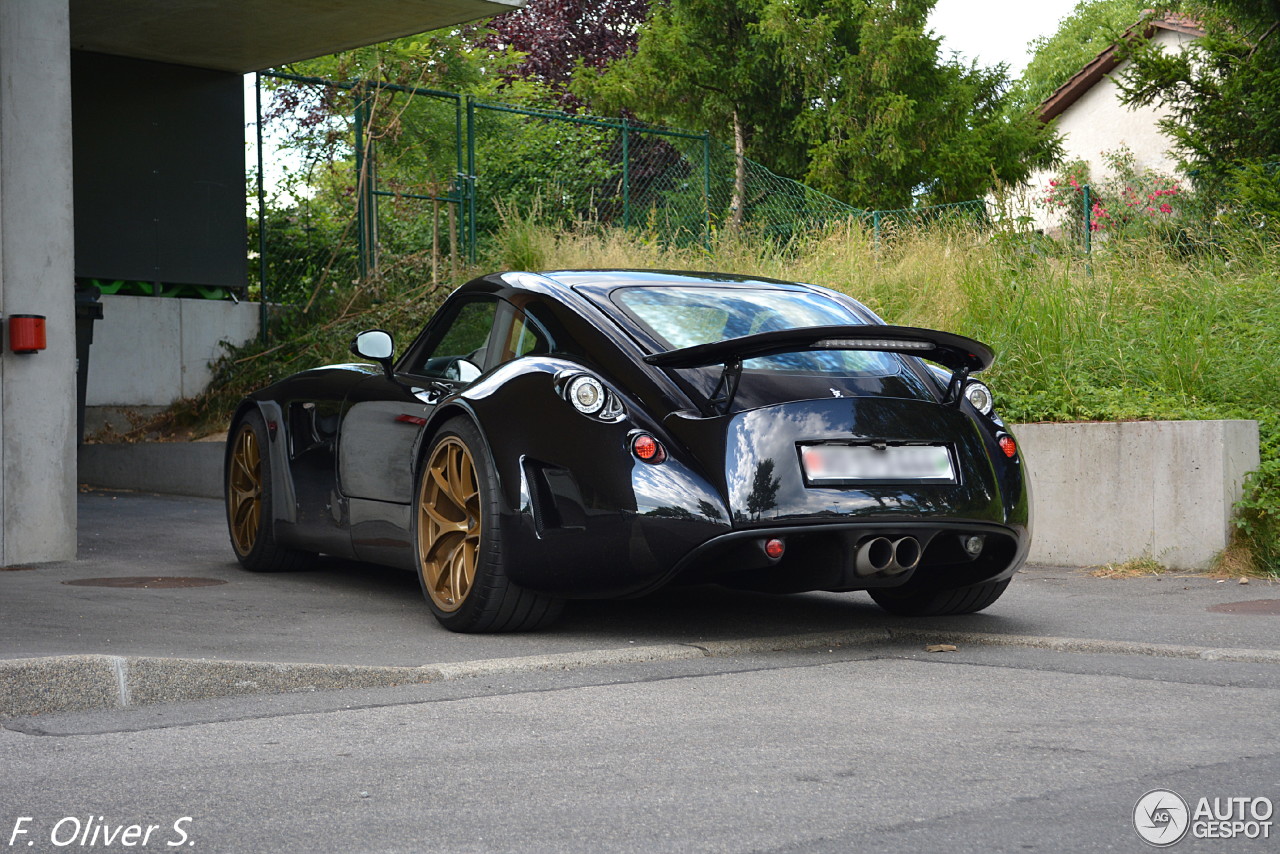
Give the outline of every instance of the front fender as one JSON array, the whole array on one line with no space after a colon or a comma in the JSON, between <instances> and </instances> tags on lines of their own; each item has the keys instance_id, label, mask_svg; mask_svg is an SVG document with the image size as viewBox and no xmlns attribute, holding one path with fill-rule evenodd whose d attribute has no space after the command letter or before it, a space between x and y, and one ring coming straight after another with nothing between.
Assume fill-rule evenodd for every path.
<instances>
[{"instance_id":1,"label":"front fender","mask_svg":"<svg viewBox=\"0 0 1280 854\"><path fill-rule=\"evenodd\" d=\"M231 420L232 435L247 412L256 410L262 418L267 430L267 444L265 450L269 455L269 462L272 515L270 521L275 541L284 545L301 545L291 538L297 519L297 502L295 486L289 462L287 423L283 409L273 400L247 398L241 402ZM227 483L231 448L229 442L224 462L224 491Z\"/></svg>"}]
</instances>

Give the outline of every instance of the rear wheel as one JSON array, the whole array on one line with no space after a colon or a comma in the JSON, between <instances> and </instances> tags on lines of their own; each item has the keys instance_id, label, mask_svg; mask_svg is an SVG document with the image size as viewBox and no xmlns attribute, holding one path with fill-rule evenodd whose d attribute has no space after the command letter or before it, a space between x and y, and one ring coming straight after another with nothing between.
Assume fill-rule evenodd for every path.
<instances>
[{"instance_id":1,"label":"rear wheel","mask_svg":"<svg viewBox=\"0 0 1280 854\"><path fill-rule=\"evenodd\" d=\"M871 589L867 592L880 607L892 614L906 616L937 616L973 613L984 609L994 603L1002 594L1009 584L1009 580L982 583L952 590L912 592L906 593L890 588Z\"/></svg>"},{"instance_id":2,"label":"rear wheel","mask_svg":"<svg viewBox=\"0 0 1280 854\"><path fill-rule=\"evenodd\" d=\"M434 438L420 472L414 514L416 560L422 590L436 618L446 628L459 632L529 631L547 625L561 613L563 603L559 599L520 588L508 579L499 521L498 482L484 452L483 439L468 419L456 418L446 423Z\"/></svg>"},{"instance_id":3,"label":"rear wheel","mask_svg":"<svg viewBox=\"0 0 1280 854\"><path fill-rule=\"evenodd\" d=\"M258 411L249 411L233 428L229 435L225 459L225 501L230 539L239 561L246 569L259 572L291 571L302 567L314 556L306 552L281 547L275 543L273 528L270 458L265 425Z\"/></svg>"}]
</instances>

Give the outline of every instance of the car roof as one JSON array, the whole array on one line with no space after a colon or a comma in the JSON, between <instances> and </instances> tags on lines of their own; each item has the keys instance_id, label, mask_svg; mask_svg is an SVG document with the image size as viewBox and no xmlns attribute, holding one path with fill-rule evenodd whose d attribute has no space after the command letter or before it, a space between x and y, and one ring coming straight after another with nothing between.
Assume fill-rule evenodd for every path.
<instances>
[{"instance_id":1,"label":"car roof","mask_svg":"<svg viewBox=\"0 0 1280 854\"><path fill-rule=\"evenodd\" d=\"M537 274L564 286L574 288L582 286L604 287L631 286L699 286L718 287L742 285L772 289L818 291L815 287L801 283L783 281L764 277L712 272L663 270L577 269L547 271Z\"/></svg>"}]
</instances>

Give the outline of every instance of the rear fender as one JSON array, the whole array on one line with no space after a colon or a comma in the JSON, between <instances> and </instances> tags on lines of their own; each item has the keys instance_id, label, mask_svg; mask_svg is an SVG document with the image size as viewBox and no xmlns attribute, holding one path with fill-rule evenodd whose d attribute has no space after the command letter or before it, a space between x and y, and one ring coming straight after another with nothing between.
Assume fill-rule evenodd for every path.
<instances>
[{"instance_id":1,"label":"rear fender","mask_svg":"<svg viewBox=\"0 0 1280 854\"><path fill-rule=\"evenodd\" d=\"M622 595L649 585L655 577L664 576L686 552L707 539L729 529L729 509L688 452L634 400L600 372L563 358L525 358L509 364L465 391L458 403L475 421L485 439L499 481L508 572L514 582L531 589L589 597ZM622 402L626 414L615 421L602 421L576 411L559 390L566 375L588 372L601 380ZM630 452L631 439L638 431L650 432L666 446L668 459L657 465L643 463Z\"/></svg>"}]
</instances>

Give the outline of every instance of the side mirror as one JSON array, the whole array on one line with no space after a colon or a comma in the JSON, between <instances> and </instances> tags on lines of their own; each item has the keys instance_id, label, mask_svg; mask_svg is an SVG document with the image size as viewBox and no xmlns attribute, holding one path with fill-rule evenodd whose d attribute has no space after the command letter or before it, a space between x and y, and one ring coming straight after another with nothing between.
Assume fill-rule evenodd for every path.
<instances>
[{"instance_id":1,"label":"side mirror","mask_svg":"<svg viewBox=\"0 0 1280 854\"><path fill-rule=\"evenodd\" d=\"M359 333L350 344L350 351L359 357L379 363L389 378L392 374L392 358L394 351L394 343L391 334L383 330L376 329Z\"/></svg>"}]
</instances>

